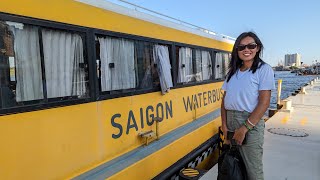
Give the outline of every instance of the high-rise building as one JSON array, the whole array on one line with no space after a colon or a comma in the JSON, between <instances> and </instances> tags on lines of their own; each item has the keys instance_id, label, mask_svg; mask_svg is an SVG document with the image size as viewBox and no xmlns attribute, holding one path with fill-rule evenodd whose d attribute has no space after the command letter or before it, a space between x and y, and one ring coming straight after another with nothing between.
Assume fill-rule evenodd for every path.
<instances>
[{"instance_id":1,"label":"high-rise building","mask_svg":"<svg viewBox=\"0 0 320 180\"><path fill-rule=\"evenodd\" d=\"M286 54L285 57L285 61L284 65L287 66L293 66L300 67L301 65L301 55L297 53L293 54Z\"/></svg>"}]
</instances>

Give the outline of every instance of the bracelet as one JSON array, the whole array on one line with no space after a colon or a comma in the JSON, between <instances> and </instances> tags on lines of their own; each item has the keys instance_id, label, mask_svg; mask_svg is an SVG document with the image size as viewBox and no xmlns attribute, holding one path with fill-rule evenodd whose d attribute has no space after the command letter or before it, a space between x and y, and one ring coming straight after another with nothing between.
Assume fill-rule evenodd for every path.
<instances>
[{"instance_id":1,"label":"bracelet","mask_svg":"<svg viewBox=\"0 0 320 180\"><path fill-rule=\"evenodd\" d=\"M246 123L246 121L244 121L243 124L248 130L249 132L251 129Z\"/></svg>"},{"instance_id":2,"label":"bracelet","mask_svg":"<svg viewBox=\"0 0 320 180\"><path fill-rule=\"evenodd\" d=\"M255 126L249 119L249 117L247 120L249 124L253 126L254 128Z\"/></svg>"}]
</instances>

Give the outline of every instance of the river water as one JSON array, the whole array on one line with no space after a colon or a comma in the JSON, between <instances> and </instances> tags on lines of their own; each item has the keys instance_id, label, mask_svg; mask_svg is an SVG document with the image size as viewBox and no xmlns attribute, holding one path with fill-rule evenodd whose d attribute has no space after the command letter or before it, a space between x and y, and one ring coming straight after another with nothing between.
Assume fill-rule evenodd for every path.
<instances>
[{"instance_id":1,"label":"river water","mask_svg":"<svg viewBox=\"0 0 320 180\"><path fill-rule=\"evenodd\" d=\"M282 79L281 98L281 99L285 99L288 97L299 88L303 86L307 83L316 78L318 76L313 75L299 76L294 73L290 73L290 71L275 71L275 81L276 89L278 86L278 79ZM272 91L271 98L270 108L276 108L277 98L277 89Z\"/></svg>"}]
</instances>

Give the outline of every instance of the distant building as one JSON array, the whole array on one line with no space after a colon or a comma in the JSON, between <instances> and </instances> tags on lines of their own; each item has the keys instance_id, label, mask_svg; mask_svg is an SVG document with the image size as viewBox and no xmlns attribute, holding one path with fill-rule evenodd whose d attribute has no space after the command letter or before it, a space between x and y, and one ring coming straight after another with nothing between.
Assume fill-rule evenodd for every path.
<instances>
[{"instance_id":1,"label":"distant building","mask_svg":"<svg viewBox=\"0 0 320 180\"><path fill-rule=\"evenodd\" d=\"M301 65L301 55L297 53L293 54L286 54L285 57L285 61L284 65L287 66L293 66L300 67Z\"/></svg>"}]
</instances>

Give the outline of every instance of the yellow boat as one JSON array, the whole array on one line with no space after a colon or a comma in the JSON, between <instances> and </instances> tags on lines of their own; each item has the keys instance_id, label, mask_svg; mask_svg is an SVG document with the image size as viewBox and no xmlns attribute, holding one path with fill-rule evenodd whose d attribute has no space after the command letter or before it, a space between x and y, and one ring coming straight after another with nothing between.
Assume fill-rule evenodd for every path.
<instances>
[{"instance_id":1,"label":"yellow boat","mask_svg":"<svg viewBox=\"0 0 320 180\"><path fill-rule=\"evenodd\" d=\"M220 106L222 95L221 89L234 39L203 29L196 29L101 0L56 0L52 1L34 0L2 0L0 8L0 143L0 179L28 179L32 180L55 179L175 179L182 169L195 167L205 168L215 163L217 158L218 130L220 123Z\"/></svg>"}]
</instances>

